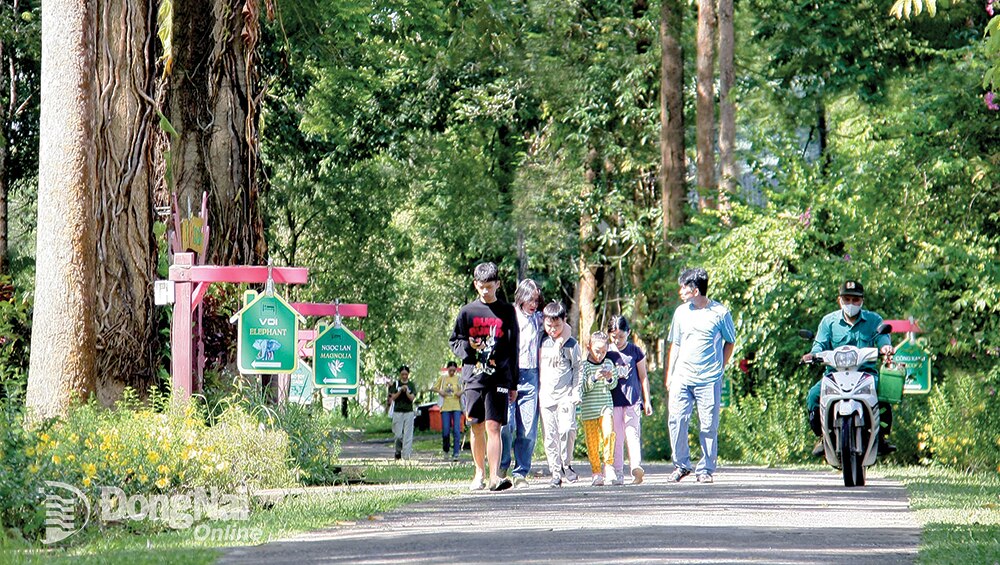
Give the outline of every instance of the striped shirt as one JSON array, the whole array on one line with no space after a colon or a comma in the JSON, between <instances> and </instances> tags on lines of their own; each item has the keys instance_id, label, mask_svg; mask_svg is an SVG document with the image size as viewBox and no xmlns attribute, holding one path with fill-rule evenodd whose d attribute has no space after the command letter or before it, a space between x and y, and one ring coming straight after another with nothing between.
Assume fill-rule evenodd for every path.
<instances>
[{"instance_id":1,"label":"striped shirt","mask_svg":"<svg viewBox=\"0 0 1000 565\"><path fill-rule=\"evenodd\" d=\"M582 364L581 370L582 390L581 419L588 420L599 418L605 413L611 414L613 410L613 404L611 390L619 383L616 378L609 382L599 375L603 370L614 371L614 366L611 360L606 357L599 363L591 362L589 356Z\"/></svg>"}]
</instances>

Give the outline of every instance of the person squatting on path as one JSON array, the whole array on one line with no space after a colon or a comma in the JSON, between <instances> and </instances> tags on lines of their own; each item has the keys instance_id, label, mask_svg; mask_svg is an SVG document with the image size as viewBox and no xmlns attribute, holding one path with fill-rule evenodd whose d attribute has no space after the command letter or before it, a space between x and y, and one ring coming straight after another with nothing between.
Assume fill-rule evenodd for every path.
<instances>
[{"instance_id":1,"label":"person squatting on path","mask_svg":"<svg viewBox=\"0 0 1000 565\"><path fill-rule=\"evenodd\" d=\"M678 279L680 285L679 294L683 302L674 312L668 337L670 344L665 385L668 391L668 425L675 469L669 479L676 483L695 470L698 482L712 483L717 461L717 443L721 390L724 369L731 357L736 336L731 314L725 306L707 297L709 277L703 268L685 270ZM688 430L692 409L697 403L702 457L696 469L692 469L688 439Z\"/></svg>"},{"instance_id":2,"label":"person squatting on path","mask_svg":"<svg viewBox=\"0 0 1000 565\"><path fill-rule=\"evenodd\" d=\"M472 490L481 490L486 487L485 474L485 461L489 460L489 490L494 491L506 490L512 486L511 480L498 476L501 447L501 428L507 421L508 403L515 400L517 393L516 386L519 374L517 349L519 341L517 321L513 306L496 297L500 284L498 270L495 264L488 262L477 265L474 270L474 285L479 298L462 307L456 319L450 342L453 353L463 361L462 371L463 395L467 420L471 427L472 449L476 472L471 486Z\"/></svg>"},{"instance_id":3,"label":"person squatting on path","mask_svg":"<svg viewBox=\"0 0 1000 565\"><path fill-rule=\"evenodd\" d=\"M457 369L457 364L453 361L448 361L446 366L447 374L440 376L435 386L436 392L440 395L442 400L440 408L442 427L442 449L446 456L453 446L452 460L457 460L460 454L461 446L461 403L462 387Z\"/></svg>"},{"instance_id":4,"label":"person squatting on path","mask_svg":"<svg viewBox=\"0 0 1000 565\"><path fill-rule=\"evenodd\" d=\"M574 483L578 477L571 464L576 435L576 407L581 401L580 393L581 349L579 343L571 336L569 327L566 323L566 310L562 302L550 302L543 310L545 336L540 347L539 378L539 402L544 438L544 445L553 488L561 486L563 478Z\"/></svg>"},{"instance_id":5,"label":"person squatting on path","mask_svg":"<svg viewBox=\"0 0 1000 565\"><path fill-rule=\"evenodd\" d=\"M883 322L883 318L875 312L863 309L864 299L864 287L859 281L848 280L841 285L838 297L839 309L824 316L818 327L810 353L803 355L802 362L810 362L816 353L832 350L841 346L849 345L861 348L878 347L882 355L891 356L894 350L888 335L878 334L878 328ZM886 402L879 402L880 418L880 428L878 438L878 454L887 454L896 451L896 447L888 443L887 437L891 431L892 419L891 405ZM819 410L821 379L810 388L807 397L807 411L810 427L817 437L822 435ZM859 370L873 374L876 379L876 387L879 373L874 360L860 366ZM822 441L813 450L813 455L821 455L823 451ZM827 367L826 372L832 371L833 367Z\"/></svg>"},{"instance_id":6,"label":"person squatting on path","mask_svg":"<svg viewBox=\"0 0 1000 565\"><path fill-rule=\"evenodd\" d=\"M414 420L415 416L413 405L415 394L412 386L409 382L409 375L410 371L408 366L403 365L398 369L399 378L388 386L388 404L392 411L392 431L394 436L395 454L395 459L410 459L412 452Z\"/></svg>"},{"instance_id":7,"label":"person squatting on path","mask_svg":"<svg viewBox=\"0 0 1000 565\"><path fill-rule=\"evenodd\" d=\"M539 346L544 334L542 324L542 314L538 310L542 300L540 289L532 279L524 279L519 284L513 297L519 332L518 362L519 372L516 403L512 402L509 407L507 424L502 428L502 453L500 463L500 474L505 477L510 467L513 453L514 466L512 475L514 487L527 486L532 456L536 443L538 419Z\"/></svg>"},{"instance_id":8,"label":"person squatting on path","mask_svg":"<svg viewBox=\"0 0 1000 565\"><path fill-rule=\"evenodd\" d=\"M609 357L617 353L628 370L627 377L620 378L611 392L613 403L614 450L613 454L615 475L613 482L617 484L623 484L624 448L627 445L631 474L633 478L632 484L638 485L643 482L644 474L641 451L641 415L652 416L645 355L641 348L629 341L630 327L627 319L623 316L613 316L609 324L608 333L612 342L611 349L608 353Z\"/></svg>"},{"instance_id":9,"label":"person squatting on path","mask_svg":"<svg viewBox=\"0 0 1000 565\"><path fill-rule=\"evenodd\" d=\"M588 455L593 477L591 486L604 486L606 473L611 478L615 485L623 484L614 471L613 446L615 439L612 420L613 406L611 391L618 383L618 372L613 362L607 357L609 338L604 332L595 332L591 336L587 358L582 364L581 376L582 388L581 418L583 425Z\"/></svg>"}]
</instances>

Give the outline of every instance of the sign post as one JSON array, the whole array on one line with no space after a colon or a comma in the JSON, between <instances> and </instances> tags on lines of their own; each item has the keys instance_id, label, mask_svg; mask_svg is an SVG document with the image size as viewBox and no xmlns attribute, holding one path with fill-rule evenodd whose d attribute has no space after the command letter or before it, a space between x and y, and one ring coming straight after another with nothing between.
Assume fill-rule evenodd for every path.
<instances>
[{"instance_id":1,"label":"sign post","mask_svg":"<svg viewBox=\"0 0 1000 565\"><path fill-rule=\"evenodd\" d=\"M317 387L325 387L337 389L337 395L355 395L358 387L362 364L360 355L361 349L365 345L356 336L338 323L331 326L320 325L313 350L314 355L315 383Z\"/></svg>"},{"instance_id":2,"label":"sign post","mask_svg":"<svg viewBox=\"0 0 1000 565\"><path fill-rule=\"evenodd\" d=\"M290 374L296 370L298 359L298 321L306 322L280 295L247 291L244 295L244 308L233 317L239 316L237 355L239 372L251 374Z\"/></svg>"},{"instance_id":3,"label":"sign post","mask_svg":"<svg viewBox=\"0 0 1000 565\"><path fill-rule=\"evenodd\" d=\"M904 364L906 373L903 390L903 394L929 394L932 385L931 376L931 355L916 340L914 334L922 331L911 317L909 320L888 320L884 321L891 326L893 333L906 333L906 340L898 345L893 356L893 361Z\"/></svg>"}]
</instances>

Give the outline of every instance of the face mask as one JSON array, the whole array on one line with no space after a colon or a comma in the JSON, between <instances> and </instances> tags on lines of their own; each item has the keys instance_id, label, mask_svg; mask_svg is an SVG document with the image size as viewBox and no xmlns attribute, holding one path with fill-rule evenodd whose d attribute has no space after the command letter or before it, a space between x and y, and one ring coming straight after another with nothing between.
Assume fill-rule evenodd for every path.
<instances>
[{"instance_id":1,"label":"face mask","mask_svg":"<svg viewBox=\"0 0 1000 565\"><path fill-rule=\"evenodd\" d=\"M861 305L851 304L845 304L841 306L845 315L849 318L854 318L859 314L861 309Z\"/></svg>"}]
</instances>

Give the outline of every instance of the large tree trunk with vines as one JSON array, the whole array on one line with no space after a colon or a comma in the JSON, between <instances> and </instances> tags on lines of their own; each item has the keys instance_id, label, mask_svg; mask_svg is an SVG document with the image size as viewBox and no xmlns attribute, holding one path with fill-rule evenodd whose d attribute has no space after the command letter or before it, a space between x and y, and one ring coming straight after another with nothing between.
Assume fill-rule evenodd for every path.
<instances>
[{"instance_id":1,"label":"large tree trunk with vines","mask_svg":"<svg viewBox=\"0 0 1000 565\"><path fill-rule=\"evenodd\" d=\"M131 386L143 393L154 380L158 365L157 320L151 289L156 272L157 249L152 227L153 194L162 176L162 156L155 142L161 137L156 112L156 101L159 82L156 60L155 0L101 0L97 33L98 109L95 136L96 146L97 182L94 187L97 261L96 282L97 295L96 328L98 400L108 406L119 398L124 387Z\"/></svg>"},{"instance_id":2,"label":"large tree trunk with vines","mask_svg":"<svg viewBox=\"0 0 1000 565\"><path fill-rule=\"evenodd\" d=\"M93 187L96 183L94 152L94 122L96 101L95 50L96 15L94 2L86 0L46 0L43 6L42 28L41 133L35 292L30 363L26 401L30 417L36 420L64 413L74 397L84 398L94 390L95 343L94 318L94 278L95 266L93 216Z\"/></svg>"},{"instance_id":3,"label":"large tree trunk with vines","mask_svg":"<svg viewBox=\"0 0 1000 565\"><path fill-rule=\"evenodd\" d=\"M685 156L683 98L684 66L680 40L682 27L683 5L679 0L662 0L660 18L661 64L660 99L661 121L660 140L661 162L660 178L663 218L664 243L669 242L671 233L684 225L684 200L686 196L685 175Z\"/></svg>"},{"instance_id":4,"label":"large tree trunk with vines","mask_svg":"<svg viewBox=\"0 0 1000 565\"><path fill-rule=\"evenodd\" d=\"M259 0L173 0L173 67L169 90L169 118L179 137L172 142L173 169L179 205L185 213L189 203L196 208L203 192L208 192L210 233L208 261L215 264L259 264L266 256L263 222L258 206L259 201L257 135L259 108L261 94L255 70L255 51L259 34Z\"/></svg>"}]
</instances>

